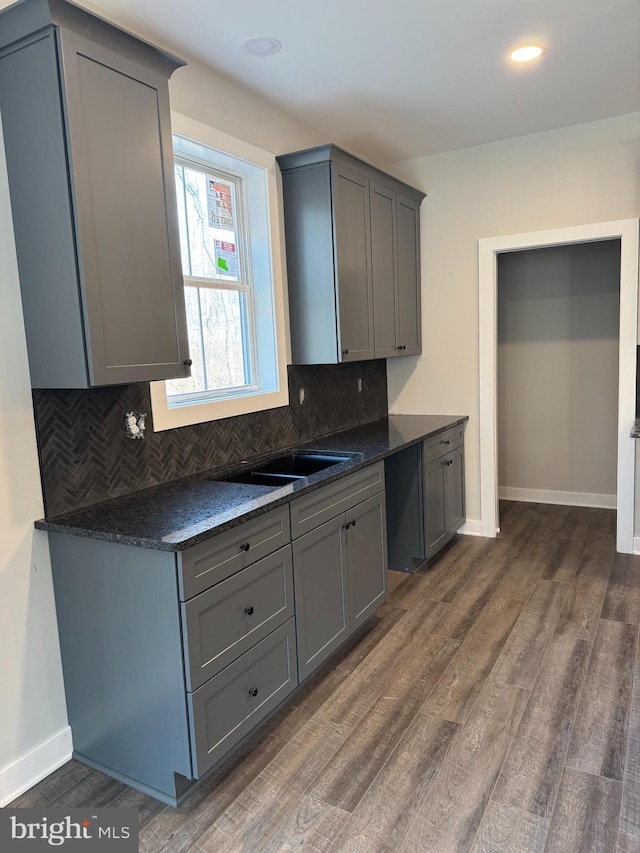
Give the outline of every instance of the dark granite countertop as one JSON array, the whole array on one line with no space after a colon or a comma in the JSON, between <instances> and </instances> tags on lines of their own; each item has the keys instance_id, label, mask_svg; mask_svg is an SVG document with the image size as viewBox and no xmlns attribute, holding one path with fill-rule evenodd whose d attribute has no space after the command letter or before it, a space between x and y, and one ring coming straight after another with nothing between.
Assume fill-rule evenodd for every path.
<instances>
[{"instance_id":1,"label":"dark granite countertop","mask_svg":"<svg viewBox=\"0 0 640 853\"><path fill-rule=\"evenodd\" d=\"M636 419L633 426L631 430L630 437L633 438L640 438L640 419Z\"/></svg>"},{"instance_id":2,"label":"dark granite countertop","mask_svg":"<svg viewBox=\"0 0 640 853\"><path fill-rule=\"evenodd\" d=\"M390 415L381 419L296 446L303 449L350 454L344 462L292 484L277 488L216 481L207 478L239 471L249 463L255 464L258 459L242 460L235 466L212 470L95 505L61 516L47 518L36 522L38 529L166 551L181 551L229 528L340 478L467 420L468 416ZM259 457L261 462L283 455L288 449L280 449L269 456Z\"/></svg>"}]
</instances>

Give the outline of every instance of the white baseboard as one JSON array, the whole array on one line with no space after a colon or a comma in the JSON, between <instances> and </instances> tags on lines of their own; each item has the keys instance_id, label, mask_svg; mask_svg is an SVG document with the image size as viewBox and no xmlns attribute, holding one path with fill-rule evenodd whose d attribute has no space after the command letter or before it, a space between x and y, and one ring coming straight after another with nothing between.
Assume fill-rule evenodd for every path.
<instances>
[{"instance_id":1,"label":"white baseboard","mask_svg":"<svg viewBox=\"0 0 640 853\"><path fill-rule=\"evenodd\" d=\"M640 537L635 537L633 543L633 551L634 555L640 555Z\"/></svg>"},{"instance_id":2,"label":"white baseboard","mask_svg":"<svg viewBox=\"0 0 640 853\"><path fill-rule=\"evenodd\" d=\"M457 532L463 535L478 536L482 536L481 527L481 521L477 520L467 519L465 523Z\"/></svg>"},{"instance_id":3,"label":"white baseboard","mask_svg":"<svg viewBox=\"0 0 640 853\"><path fill-rule=\"evenodd\" d=\"M68 761L72 755L72 743L71 728L67 727L11 764L0 769L0 807L4 807Z\"/></svg>"},{"instance_id":4,"label":"white baseboard","mask_svg":"<svg viewBox=\"0 0 640 853\"><path fill-rule=\"evenodd\" d=\"M549 490L528 489L513 487L501 487L499 489L499 498L504 500L589 507L611 509L616 509L617 501L617 495L598 494Z\"/></svg>"}]
</instances>

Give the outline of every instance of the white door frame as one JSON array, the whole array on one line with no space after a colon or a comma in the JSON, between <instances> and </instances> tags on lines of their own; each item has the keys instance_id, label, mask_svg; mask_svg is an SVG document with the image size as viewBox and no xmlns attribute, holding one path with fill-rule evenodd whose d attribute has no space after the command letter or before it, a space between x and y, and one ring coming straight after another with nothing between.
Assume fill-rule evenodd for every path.
<instances>
[{"instance_id":1,"label":"white door frame","mask_svg":"<svg viewBox=\"0 0 640 853\"><path fill-rule=\"evenodd\" d=\"M496 537L498 525L497 406L497 255L502 253L528 249L621 238L618 419L617 496L617 551L624 553L633 553L635 500L635 441L629 437L635 418L636 386L636 350L638 338L638 288L639 220L635 218L602 223L504 236L479 240L479 383L481 530L483 536Z\"/></svg>"}]
</instances>

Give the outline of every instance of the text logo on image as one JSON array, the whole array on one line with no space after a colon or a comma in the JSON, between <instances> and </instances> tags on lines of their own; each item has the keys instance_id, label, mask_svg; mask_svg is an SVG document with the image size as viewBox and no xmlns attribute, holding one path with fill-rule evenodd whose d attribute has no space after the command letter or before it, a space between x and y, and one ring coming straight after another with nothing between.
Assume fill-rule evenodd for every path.
<instances>
[{"instance_id":1,"label":"text logo on image","mask_svg":"<svg viewBox=\"0 0 640 853\"><path fill-rule=\"evenodd\" d=\"M0 851L10 853L35 853L54 850L75 851L85 853L108 853L138 853L138 814L136 809L127 808L75 809L41 809L35 808L13 809L0 809Z\"/></svg>"}]
</instances>

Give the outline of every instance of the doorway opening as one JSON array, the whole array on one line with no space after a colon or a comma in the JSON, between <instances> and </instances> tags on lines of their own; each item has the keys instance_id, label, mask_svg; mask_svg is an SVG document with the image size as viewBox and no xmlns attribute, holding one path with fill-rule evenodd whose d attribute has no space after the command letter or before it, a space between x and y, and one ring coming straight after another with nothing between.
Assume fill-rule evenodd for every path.
<instances>
[{"instance_id":1,"label":"doorway opening","mask_svg":"<svg viewBox=\"0 0 640 853\"><path fill-rule=\"evenodd\" d=\"M638 326L638 219L613 222L480 240L480 326L479 330L480 350L480 470L482 535L495 537L499 527L497 370L498 366L497 310L498 306L498 258L502 255L523 250L607 241L619 241L620 273L619 332L617 394L617 409L616 488L615 507L617 511L617 551L633 554L634 535L635 445L629 434L635 418L636 394L636 353Z\"/></svg>"}]
</instances>

